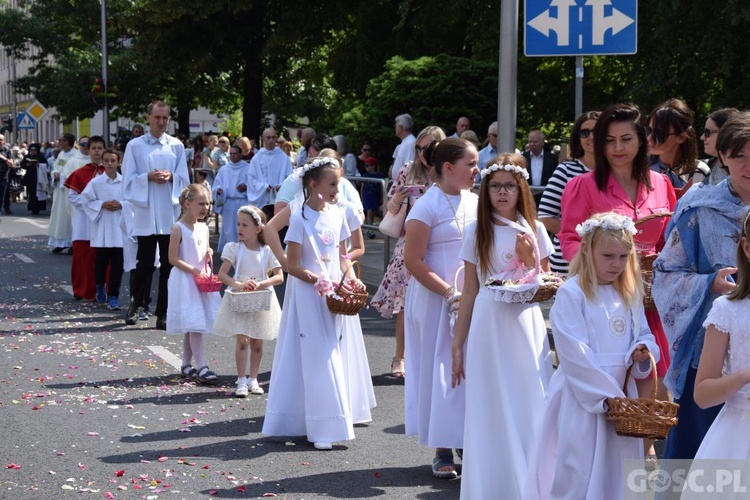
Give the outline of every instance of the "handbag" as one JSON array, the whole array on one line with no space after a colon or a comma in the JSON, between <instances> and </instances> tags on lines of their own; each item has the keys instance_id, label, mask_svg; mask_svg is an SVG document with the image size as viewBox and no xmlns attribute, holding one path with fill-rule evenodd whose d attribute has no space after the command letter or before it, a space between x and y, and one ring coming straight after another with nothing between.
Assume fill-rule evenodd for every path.
<instances>
[{"instance_id":1,"label":"handbag","mask_svg":"<svg viewBox=\"0 0 750 500\"><path fill-rule=\"evenodd\" d=\"M402 234L404 230L404 226L407 208L407 203L402 203L399 210L395 215L387 210L385 215L378 226L379 231L388 237L399 238Z\"/></svg>"},{"instance_id":2,"label":"handbag","mask_svg":"<svg viewBox=\"0 0 750 500\"><path fill-rule=\"evenodd\" d=\"M213 274L212 261L207 253L205 258L204 271L208 271L209 277L198 276L194 276L194 280L199 291L199 292L206 293L219 292L221 288L222 284L217 275Z\"/></svg>"}]
</instances>

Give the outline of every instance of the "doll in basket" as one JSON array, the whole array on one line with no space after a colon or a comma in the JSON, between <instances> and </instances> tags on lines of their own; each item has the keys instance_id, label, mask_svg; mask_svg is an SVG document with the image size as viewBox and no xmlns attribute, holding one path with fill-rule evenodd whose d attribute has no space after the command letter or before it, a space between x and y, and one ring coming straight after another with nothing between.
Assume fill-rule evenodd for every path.
<instances>
[{"instance_id":1,"label":"doll in basket","mask_svg":"<svg viewBox=\"0 0 750 500\"><path fill-rule=\"evenodd\" d=\"M212 273L209 264L212 258L212 251L209 245L209 231L206 224L197 221L206 217L209 209L208 192L201 184L189 184L178 197L182 212L176 224L172 226L168 250L169 262L174 266L168 281L167 334L184 335L181 373L184 377L197 379L200 383L213 384L218 382L217 375L207 367L203 346L203 335L211 334L216 314L221 298L218 291L206 293L200 291L195 281L195 277L209 278ZM191 363L194 359L197 369Z\"/></svg>"},{"instance_id":2,"label":"doll in basket","mask_svg":"<svg viewBox=\"0 0 750 500\"><path fill-rule=\"evenodd\" d=\"M276 339L282 311L272 286L283 284L283 277L281 265L265 242L263 235L265 216L264 212L250 204L237 209L237 230L238 242L227 242L221 254L222 264L218 274L220 280L230 288L223 298L214 325L214 334L222 336L236 336L235 358L237 370L235 397L246 397L249 393L260 395L265 394L257 380L263 352L263 341ZM233 305L233 301L252 300L257 298L250 295L237 294L233 296L233 292L255 292L267 294L268 306L256 307L246 304ZM249 377L247 377L248 347L250 351ZM228 274L231 268L235 269L234 278Z\"/></svg>"},{"instance_id":3,"label":"doll in basket","mask_svg":"<svg viewBox=\"0 0 750 500\"><path fill-rule=\"evenodd\" d=\"M615 500L623 497L625 490L625 460L644 459L642 439L618 436L611 422L606 420L607 398L624 397L623 388L628 367L635 362L627 388L627 396L638 397L634 377L645 378L651 371L649 352L658 360L659 351L645 317L642 299L642 287L634 240L635 226L630 218L611 212L594 215L577 228L582 243L570 266L571 277L558 290L555 302L550 312L550 322L560 366L551 378L548 402L527 483L524 499L555 498L605 498Z\"/></svg>"},{"instance_id":4,"label":"doll in basket","mask_svg":"<svg viewBox=\"0 0 750 500\"><path fill-rule=\"evenodd\" d=\"M536 275L538 258L542 269L549 269L548 256L555 250L544 227L535 217L534 199L528 184L524 157L507 152L493 159L490 165L481 172L477 221L467 226L460 255L464 263L465 277L458 318L454 331L452 385L457 387L465 376L466 396L463 466L461 484L461 498L493 498L502 490L505 498L520 498L546 404L547 387L552 373L552 364L545 322L539 303L499 301L494 291L484 285L492 274L498 279L511 279L520 270Z\"/></svg>"}]
</instances>

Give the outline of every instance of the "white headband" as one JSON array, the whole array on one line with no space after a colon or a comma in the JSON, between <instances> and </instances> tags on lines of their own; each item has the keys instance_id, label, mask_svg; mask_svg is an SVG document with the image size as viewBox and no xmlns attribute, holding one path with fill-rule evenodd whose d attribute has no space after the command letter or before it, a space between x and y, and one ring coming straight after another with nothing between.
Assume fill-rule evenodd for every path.
<instances>
[{"instance_id":1,"label":"white headband","mask_svg":"<svg viewBox=\"0 0 750 500\"><path fill-rule=\"evenodd\" d=\"M480 175L482 179L496 171L502 170L519 174L523 176L525 180L529 179L528 171L524 168L519 166L507 164L503 165L494 164L480 171Z\"/></svg>"},{"instance_id":2,"label":"white headband","mask_svg":"<svg viewBox=\"0 0 750 500\"><path fill-rule=\"evenodd\" d=\"M587 234L600 227L603 230L611 230L615 231L620 230L624 230L634 235L637 231L634 223L631 218L617 214L608 214L603 216L598 220L591 218L587 220L583 223L576 226L576 233L582 238Z\"/></svg>"},{"instance_id":3,"label":"white headband","mask_svg":"<svg viewBox=\"0 0 750 500\"><path fill-rule=\"evenodd\" d=\"M298 169L298 175L300 178L306 174L309 170L327 165L331 165L337 168L341 168L341 166L337 159L328 157L318 157L313 160L302 167Z\"/></svg>"},{"instance_id":4,"label":"white headband","mask_svg":"<svg viewBox=\"0 0 750 500\"><path fill-rule=\"evenodd\" d=\"M255 209L249 206L242 206L238 211L238 213L244 213L250 215L253 219L257 226L262 226L262 220L260 216Z\"/></svg>"}]
</instances>

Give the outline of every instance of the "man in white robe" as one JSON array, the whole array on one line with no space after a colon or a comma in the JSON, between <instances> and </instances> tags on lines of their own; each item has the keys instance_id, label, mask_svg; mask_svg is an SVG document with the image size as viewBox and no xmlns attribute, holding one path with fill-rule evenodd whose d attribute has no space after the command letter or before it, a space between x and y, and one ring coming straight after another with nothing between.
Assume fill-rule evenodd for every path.
<instances>
[{"instance_id":1,"label":"man in white robe","mask_svg":"<svg viewBox=\"0 0 750 500\"><path fill-rule=\"evenodd\" d=\"M72 249L72 217L73 209L67 195L67 190L64 186L65 180L74 170L74 166L81 166L86 163L74 162L70 161L79 156L79 152L74 147L76 139L74 135L69 133L63 133L59 139L60 151L53 164L52 183L54 190L48 233L48 246L53 248L53 253L59 254L66 249Z\"/></svg>"},{"instance_id":2,"label":"man in white robe","mask_svg":"<svg viewBox=\"0 0 750 500\"><path fill-rule=\"evenodd\" d=\"M230 161L219 170L214 181L213 187L214 199L217 200L215 212L222 215L218 250L221 252L227 242L237 242L237 210L241 207L248 204L247 189L247 180L249 164L241 159L242 152L239 146L232 146L229 151Z\"/></svg>"},{"instance_id":3,"label":"man in white robe","mask_svg":"<svg viewBox=\"0 0 750 500\"><path fill-rule=\"evenodd\" d=\"M150 127L149 133L128 142L121 167L124 186L124 198L131 204L134 213L132 235L138 239L137 263L131 282L132 300L126 316L125 324L134 325L138 319L138 308L143 302L149 278L155 270L154 263L157 245L159 250L160 272L156 311L156 329L166 330L166 317L168 296L167 283L172 266L169 262L168 253L171 227L180 215L179 194L189 183L189 179L184 146L181 141L165 133L170 120L170 109L167 103L157 100L148 105L147 120Z\"/></svg>"},{"instance_id":4,"label":"man in white robe","mask_svg":"<svg viewBox=\"0 0 750 500\"><path fill-rule=\"evenodd\" d=\"M262 134L263 148L253 156L248 173L247 190L249 203L263 209L268 219L274 216L274 206L276 195L285 179L292 171L291 160L276 143L278 136L277 132L272 128L267 128Z\"/></svg>"}]
</instances>

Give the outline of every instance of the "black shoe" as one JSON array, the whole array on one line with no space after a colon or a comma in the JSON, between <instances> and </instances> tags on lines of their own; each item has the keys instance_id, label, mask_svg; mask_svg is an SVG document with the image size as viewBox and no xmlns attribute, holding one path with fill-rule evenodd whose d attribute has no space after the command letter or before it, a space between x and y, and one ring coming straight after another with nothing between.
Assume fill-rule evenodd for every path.
<instances>
[{"instance_id":1,"label":"black shoe","mask_svg":"<svg viewBox=\"0 0 750 500\"><path fill-rule=\"evenodd\" d=\"M167 329L167 324L166 317L162 316L157 318L156 322L155 329L159 330L163 330L166 331Z\"/></svg>"},{"instance_id":2,"label":"black shoe","mask_svg":"<svg viewBox=\"0 0 750 500\"><path fill-rule=\"evenodd\" d=\"M136 324L138 320L138 307L135 307L131 305L129 308L125 318L125 321L126 325L131 325L131 326Z\"/></svg>"},{"instance_id":3,"label":"black shoe","mask_svg":"<svg viewBox=\"0 0 750 500\"><path fill-rule=\"evenodd\" d=\"M84 298L83 297L76 294L73 295L73 296L76 301L80 301Z\"/></svg>"},{"instance_id":4,"label":"black shoe","mask_svg":"<svg viewBox=\"0 0 750 500\"><path fill-rule=\"evenodd\" d=\"M65 249L62 247L55 247L52 251L53 254L59 254Z\"/></svg>"},{"instance_id":5,"label":"black shoe","mask_svg":"<svg viewBox=\"0 0 750 500\"><path fill-rule=\"evenodd\" d=\"M12 215L12 211L8 208L7 207L4 211L6 215Z\"/></svg>"}]
</instances>

